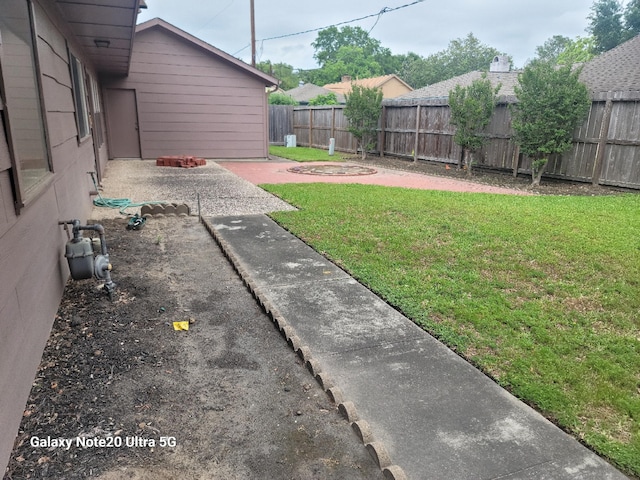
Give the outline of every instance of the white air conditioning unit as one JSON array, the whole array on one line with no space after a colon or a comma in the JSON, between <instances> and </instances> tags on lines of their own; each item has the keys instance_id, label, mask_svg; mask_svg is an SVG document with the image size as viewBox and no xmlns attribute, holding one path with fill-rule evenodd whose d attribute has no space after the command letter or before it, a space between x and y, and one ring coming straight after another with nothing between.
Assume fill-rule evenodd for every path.
<instances>
[{"instance_id":1,"label":"white air conditioning unit","mask_svg":"<svg viewBox=\"0 0 640 480\"><path fill-rule=\"evenodd\" d=\"M296 147L296 135L286 135L285 138L285 144L287 148L291 148Z\"/></svg>"}]
</instances>

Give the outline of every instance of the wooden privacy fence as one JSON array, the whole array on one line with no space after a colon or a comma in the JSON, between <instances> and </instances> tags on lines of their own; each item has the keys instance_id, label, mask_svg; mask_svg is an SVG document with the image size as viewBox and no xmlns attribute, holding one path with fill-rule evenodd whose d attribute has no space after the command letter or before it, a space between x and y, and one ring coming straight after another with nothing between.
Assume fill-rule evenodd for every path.
<instances>
[{"instance_id":1,"label":"wooden privacy fence","mask_svg":"<svg viewBox=\"0 0 640 480\"><path fill-rule=\"evenodd\" d=\"M356 152L357 145L355 139L347 130L348 125L347 120L343 113L344 106L295 107L291 106L269 105L269 116L270 144L283 144L285 135L295 134L297 144L301 146L308 146L328 149L330 138L334 138L336 142L335 149L339 151Z\"/></svg>"},{"instance_id":2,"label":"wooden privacy fence","mask_svg":"<svg viewBox=\"0 0 640 480\"><path fill-rule=\"evenodd\" d=\"M640 92L624 92L624 94L606 94L595 97L585 122L574 132L573 148L562 156L553 156L548 163L545 176L597 184L640 189ZM446 98L433 99L417 99L410 102L386 101L382 108L376 152L381 156L388 155L453 164L457 164L463 152L453 140L455 129L450 123L450 111ZM292 113L288 125L278 125L278 143L283 142L285 134L296 134L297 145L328 148L330 138L336 138L336 150L356 153L356 141L347 130L347 120L343 113L344 106L323 106L319 107L288 107ZM512 141L511 116L509 106L502 102L496 108L486 132L487 143L476 156L476 165L485 168L509 171L514 175L531 173L531 160L520 153L516 144ZM270 110L271 123L275 118L274 110Z\"/></svg>"},{"instance_id":3,"label":"wooden privacy fence","mask_svg":"<svg viewBox=\"0 0 640 480\"><path fill-rule=\"evenodd\" d=\"M269 140L271 144L278 145L283 145L285 136L293 133L292 127L293 123L293 106L289 105L269 105Z\"/></svg>"}]
</instances>

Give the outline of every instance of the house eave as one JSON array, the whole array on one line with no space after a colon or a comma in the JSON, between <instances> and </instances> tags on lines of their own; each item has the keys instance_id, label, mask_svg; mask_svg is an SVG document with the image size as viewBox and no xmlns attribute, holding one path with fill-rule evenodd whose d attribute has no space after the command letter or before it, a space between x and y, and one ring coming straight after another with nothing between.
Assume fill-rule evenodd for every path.
<instances>
[{"instance_id":1,"label":"house eave","mask_svg":"<svg viewBox=\"0 0 640 480\"><path fill-rule=\"evenodd\" d=\"M99 74L126 75L130 65L138 13L140 8L145 8L143 0L115 0L108 2L101 0L56 0L56 4L61 14L68 24L79 45L83 50L85 58L89 60Z\"/></svg>"}]
</instances>

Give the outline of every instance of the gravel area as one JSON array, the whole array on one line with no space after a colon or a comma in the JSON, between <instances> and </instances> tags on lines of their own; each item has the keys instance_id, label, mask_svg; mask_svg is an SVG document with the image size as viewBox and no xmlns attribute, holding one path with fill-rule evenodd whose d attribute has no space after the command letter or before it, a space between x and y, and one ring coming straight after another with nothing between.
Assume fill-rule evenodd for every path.
<instances>
[{"instance_id":1,"label":"gravel area","mask_svg":"<svg viewBox=\"0 0 640 480\"><path fill-rule=\"evenodd\" d=\"M202 215L213 216L253 214L285 210L294 210L292 206L223 168L212 161L208 161L206 166L192 168L158 167L154 160L111 160L108 164L102 183L101 196L106 199L129 199L135 203L158 201L170 203L186 203L190 208L192 214L198 214L198 194L200 198L200 206ZM93 219L123 217L118 209L101 208L94 208ZM133 214L140 209L131 207L125 213Z\"/></svg>"}]
</instances>

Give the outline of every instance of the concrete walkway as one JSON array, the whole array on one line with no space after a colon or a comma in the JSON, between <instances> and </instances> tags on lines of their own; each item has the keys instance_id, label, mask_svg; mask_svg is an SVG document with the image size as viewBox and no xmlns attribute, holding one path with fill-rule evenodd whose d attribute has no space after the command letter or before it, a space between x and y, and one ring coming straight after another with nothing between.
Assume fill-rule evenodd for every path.
<instances>
[{"instance_id":1,"label":"concrete walkway","mask_svg":"<svg viewBox=\"0 0 640 480\"><path fill-rule=\"evenodd\" d=\"M276 323L330 396L334 398L388 478L431 479L555 479L622 479L626 477L496 384L396 311L344 272L262 214L208 218L205 223L256 297Z\"/></svg>"}]
</instances>

